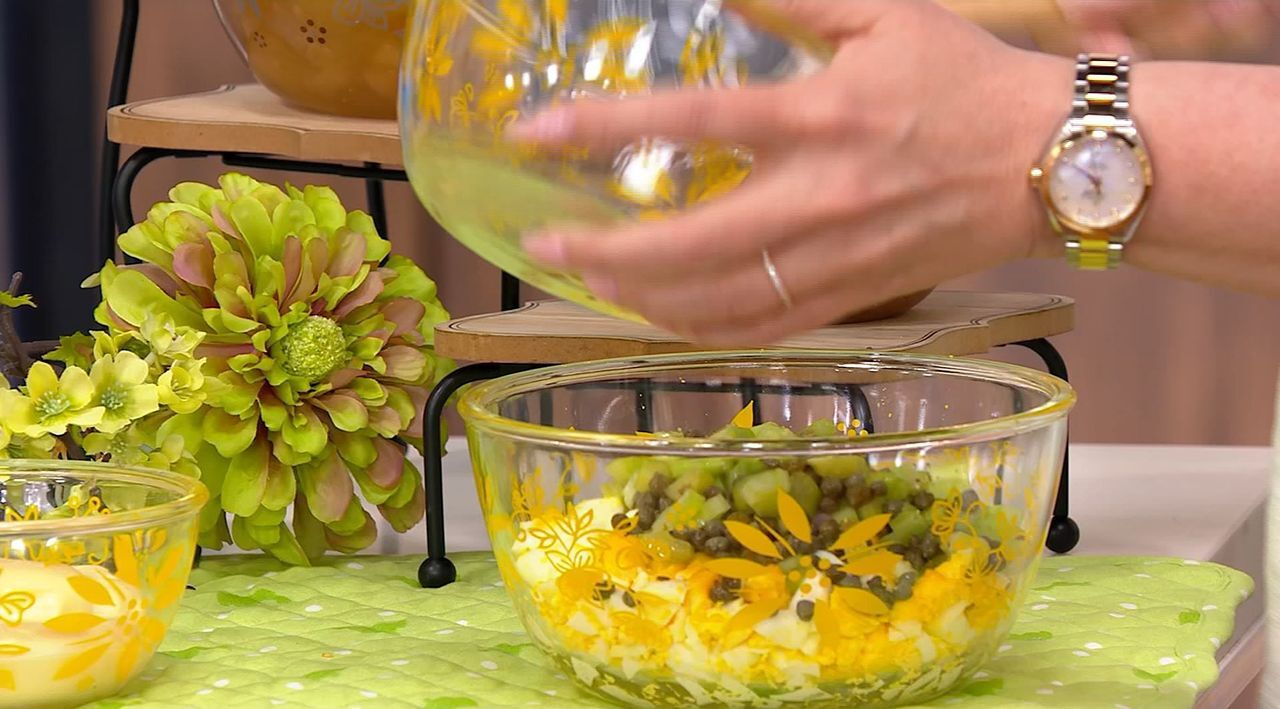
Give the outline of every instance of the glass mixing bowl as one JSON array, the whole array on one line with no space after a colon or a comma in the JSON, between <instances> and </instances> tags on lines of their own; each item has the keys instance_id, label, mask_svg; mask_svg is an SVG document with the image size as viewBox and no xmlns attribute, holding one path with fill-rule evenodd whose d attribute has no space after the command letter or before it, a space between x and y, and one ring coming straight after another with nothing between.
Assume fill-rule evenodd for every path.
<instances>
[{"instance_id":1,"label":"glass mixing bowl","mask_svg":"<svg viewBox=\"0 0 1280 709\"><path fill-rule=\"evenodd\" d=\"M520 235L553 223L601 224L623 219L657 218L733 189L750 173L750 153L734 146L680 144L649 138L616 151L536 150L510 145L502 134L513 121L551 104L588 98L642 94L659 87L696 89L789 79L819 70L828 49L752 3L697 0L424 0L418 3L401 66L400 116L405 165L418 196L435 219L465 245L500 268L545 291L608 313L638 321L635 314L595 299L574 274L549 271L531 262L520 246ZM731 6L751 13L751 23Z\"/></svg>"},{"instance_id":2,"label":"glass mixing bowl","mask_svg":"<svg viewBox=\"0 0 1280 709\"><path fill-rule=\"evenodd\" d=\"M398 69L411 0L213 0L220 19L259 82L286 101L304 109L333 115L395 119Z\"/></svg>"},{"instance_id":3,"label":"glass mixing bowl","mask_svg":"<svg viewBox=\"0 0 1280 709\"><path fill-rule=\"evenodd\" d=\"M115 693L146 666L171 624L193 563L198 516L209 494L199 481L172 473L87 462L0 460L0 709L33 709L74 706Z\"/></svg>"},{"instance_id":4,"label":"glass mixing bowl","mask_svg":"<svg viewBox=\"0 0 1280 709\"><path fill-rule=\"evenodd\" d=\"M731 706L882 707L923 700L947 691L985 662L1004 639L1040 557L1065 445L1066 418L1076 396L1066 382L1031 370L993 362L922 356L794 351L679 355L559 366L497 379L468 390L461 399L479 495L497 561L519 614L530 635L566 672L597 693L637 706Z\"/></svg>"}]
</instances>

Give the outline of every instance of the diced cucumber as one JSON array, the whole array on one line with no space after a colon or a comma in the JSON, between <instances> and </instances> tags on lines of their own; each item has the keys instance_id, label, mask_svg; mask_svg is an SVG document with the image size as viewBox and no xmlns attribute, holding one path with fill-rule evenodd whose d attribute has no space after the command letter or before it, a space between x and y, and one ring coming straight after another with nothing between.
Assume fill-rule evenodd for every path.
<instances>
[{"instance_id":1,"label":"diced cucumber","mask_svg":"<svg viewBox=\"0 0 1280 709\"><path fill-rule=\"evenodd\" d=\"M885 500L881 498L869 500L857 509L857 514L860 519L864 519L885 513Z\"/></svg>"},{"instance_id":2,"label":"diced cucumber","mask_svg":"<svg viewBox=\"0 0 1280 709\"><path fill-rule=\"evenodd\" d=\"M904 543L927 532L931 525L931 518L919 510L913 507L907 507L893 517L890 523L892 531L885 537L885 541L892 543Z\"/></svg>"},{"instance_id":3,"label":"diced cucumber","mask_svg":"<svg viewBox=\"0 0 1280 709\"><path fill-rule=\"evenodd\" d=\"M905 499L916 492L925 489L928 479L928 475L912 467L900 466L885 471L884 480L888 488L888 495L893 499Z\"/></svg>"},{"instance_id":4,"label":"diced cucumber","mask_svg":"<svg viewBox=\"0 0 1280 709\"><path fill-rule=\"evenodd\" d=\"M690 561L694 555L694 549L690 543L674 537L666 531L649 531L639 537L650 542L648 551L663 560L678 563L684 563Z\"/></svg>"},{"instance_id":5,"label":"diced cucumber","mask_svg":"<svg viewBox=\"0 0 1280 709\"><path fill-rule=\"evenodd\" d=\"M753 432L748 428L744 428L731 424L729 424L718 430L710 436L710 438L720 440L745 439L754 437Z\"/></svg>"},{"instance_id":6,"label":"diced cucumber","mask_svg":"<svg viewBox=\"0 0 1280 709\"><path fill-rule=\"evenodd\" d=\"M755 439L766 440L789 440L795 438L795 434L785 427L773 422L767 422L754 426L751 430Z\"/></svg>"},{"instance_id":7,"label":"diced cucumber","mask_svg":"<svg viewBox=\"0 0 1280 709\"><path fill-rule=\"evenodd\" d=\"M839 433L835 423L829 420L819 420L810 424L803 429L800 435L805 438L830 438L837 437Z\"/></svg>"},{"instance_id":8,"label":"diced cucumber","mask_svg":"<svg viewBox=\"0 0 1280 709\"><path fill-rule=\"evenodd\" d=\"M809 464L820 476L835 478L846 478L856 474L864 474L870 472L871 468L865 457L860 455L841 455L816 457L809 460Z\"/></svg>"},{"instance_id":9,"label":"diced cucumber","mask_svg":"<svg viewBox=\"0 0 1280 709\"><path fill-rule=\"evenodd\" d=\"M665 494L670 500L677 500L688 491L701 492L716 484L719 478L716 474L708 470L689 470L667 486Z\"/></svg>"},{"instance_id":10,"label":"diced cucumber","mask_svg":"<svg viewBox=\"0 0 1280 709\"><path fill-rule=\"evenodd\" d=\"M790 492L790 475L784 470L775 468L738 479L733 485L734 507L743 511L751 511L763 517L775 517L777 513L777 491L781 489Z\"/></svg>"},{"instance_id":11,"label":"diced cucumber","mask_svg":"<svg viewBox=\"0 0 1280 709\"><path fill-rule=\"evenodd\" d=\"M706 499L699 514L699 521L705 524L718 519L730 511L731 507L730 503L724 496L718 495Z\"/></svg>"},{"instance_id":12,"label":"diced cucumber","mask_svg":"<svg viewBox=\"0 0 1280 709\"><path fill-rule=\"evenodd\" d=\"M656 531L666 532L695 526L700 517L706 499L698 493L692 490L688 490L657 517L653 524L652 529Z\"/></svg>"},{"instance_id":13,"label":"diced cucumber","mask_svg":"<svg viewBox=\"0 0 1280 709\"><path fill-rule=\"evenodd\" d=\"M791 477L790 494L810 516L817 514L819 502L822 496L821 490L809 475L801 472L792 472Z\"/></svg>"},{"instance_id":14,"label":"diced cucumber","mask_svg":"<svg viewBox=\"0 0 1280 709\"><path fill-rule=\"evenodd\" d=\"M725 473L725 482L726 486L731 487L741 478L756 474L763 471L768 467L760 459L744 458L735 461L731 468Z\"/></svg>"},{"instance_id":15,"label":"diced cucumber","mask_svg":"<svg viewBox=\"0 0 1280 709\"><path fill-rule=\"evenodd\" d=\"M634 456L636 457L619 458L609 463L606 467L606 472L615 480L620 482L629 481L635 481L635 487L640 490L646 489L655 474L662 473L670 476L670 467L667 460L650 456Z\"/></svg>"},{"instance_id":16,"label":"diced cucumber","mask_svg":"<svg viewBox=\"0 0 1280 709\"><path fill-rule=\"evenodd\" d=\"M673 458L669 465L671 477L678 479L692 472L707 473L718 476L729 470L736 463L732 458L715 457L713 458Z\"/></svg>"},{"instance_id":17,"label":"diced cucumber","mask_svg":"<svg viewBox=\"0 0 1280 709\"><path fill-rule=\"evenodd\" d=\"M846 505L842 505L831 515L842 530L858 522L860 519L856 510L850 506Z\"/></svg>"}]
</instances>

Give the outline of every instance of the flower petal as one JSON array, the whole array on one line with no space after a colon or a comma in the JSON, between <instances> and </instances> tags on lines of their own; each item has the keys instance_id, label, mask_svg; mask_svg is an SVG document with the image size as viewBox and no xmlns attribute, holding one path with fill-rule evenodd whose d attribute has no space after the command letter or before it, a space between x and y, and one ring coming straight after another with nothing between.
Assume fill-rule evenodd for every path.
<instances>
[{"instance_id":1,"label":"flower petal","mask_svg":"<svg viewBox=\"0 0 1280 709\"><path fill-rule=\"evenodd\" d=\"M341 430L349 432L361 431L368 425L368 412L365 406L357 397L340 394L333 394L328 396L313 399L314 404L327 412L334 426Z\"/></svg>"},{"instance_id":2,"label":"flower petal","mask_svg":"<svg viewBox=\"0 0 1280 709\"><path fill-rule=\"evenodd\" d=\"M214 287L215 280L213 260L214 256L212 247L206 242L193 242L179 245L175 250L173 256L173 271L185 281L194 285L209 289Z\"/></svg>"},{"instance_id":3,"label":"flower petal","mask_svg":"<svg viewBox=\"0 0 1280 709\"><path fill-rule=\"evenodd\" d=\"M312 462L297 467L301 490L305 496L309 510L316 520L326 524L332 523L340 519L345 512L354 492L354 485L349 471L338 455L331 453Z\"/></svg>"},{"instance_id":4,"label":"flower petal","mask_svg":"<svg viewBox=\"0 0 1280 709\"><path fill-rule=\"evenodd\" d=\"M393 298L384 304L381 311L384 318L396 326L392 336L399 336L411 332L417 332L420 323L426 312L426 308L422 303L406 298Z\"/></svg>"},{"instance_id":5,"label":"flower petal","mask_svg":"<svg viewBox=\"0 0 1280 709\"><path fill-rule=\"evenodd\" d=\"M358 287L346 295L333 312L334 319L341 320L345 318L355 309L374 302L381 293L384 286L382 278L375 272L371 272Z\"/></svg>"},{"instance_id":6,"label":"flower petal","mask_svg":"<svg viewBox=\"0 0 1280 709\"><path fill-rule=\"evenodd\" d=\"M221 499L223 509L242 517L247 517L257 511L262 502L268 479L268 467L270 452L266 437L260 435L251 445L231 459L223 482Z\"/></svg>"},{"instance_id":7,"label":"flower petal","mask_svg":"<svg viewBox=\"0 0 1280 709\"><path fill-rule=\"evenodd\" d=\"M428 361L427 355L419 349L406 346L389 346L382 351L382 357L386 365L385 376L406 382L419 383L427 369Z\"/></svg>"},{"instance_id":8,"label":"flower petal","mask_svg":"<svg viewBox=\"0 0 1280 709\"><path fill-rule=\"evenodd\" d=\"M73 410L85 408L90 404L93 398L94 388L93 383L88 374L82 369L78 367L69 367L64 371L59 383L59 391L66 396Z\"/></svg>"}]
</instances>

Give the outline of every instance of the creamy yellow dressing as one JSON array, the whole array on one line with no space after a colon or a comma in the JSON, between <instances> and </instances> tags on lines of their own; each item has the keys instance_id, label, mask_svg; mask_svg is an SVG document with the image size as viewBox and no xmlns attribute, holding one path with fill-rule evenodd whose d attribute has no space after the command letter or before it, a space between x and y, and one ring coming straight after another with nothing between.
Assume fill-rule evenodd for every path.
<instances>
[{"instance_id":1,"label":"creamy yellow dressing","mask_svg":"<svg viewBox=\"0 0 1280 709\"><path fill-rule=\"evenodd\" d=\"M115 693L132 676L132 669L150 660L151 645L126 641L132 627L143 623L141 591L100 566L49 565L33 561L0 559L0 709L31 709L73 705Z\"/></svg>"}]
</instances>

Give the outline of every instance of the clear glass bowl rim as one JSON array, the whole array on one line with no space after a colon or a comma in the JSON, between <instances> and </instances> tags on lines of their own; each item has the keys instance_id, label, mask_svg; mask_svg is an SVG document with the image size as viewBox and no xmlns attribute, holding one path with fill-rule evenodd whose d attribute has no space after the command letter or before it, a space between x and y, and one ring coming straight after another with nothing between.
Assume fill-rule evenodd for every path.
<instances>
[{"instance_id":1,"label":"clear glass bowl rim","mask_svg":"<svg viewBox=\"0 0 1280 709\"><path fill-rule=\"evenodd\" d=\"M74 475L93 476L97 481L136 485L176 493L176 498L159 504L110 514L58 519L8 522L0 521L0 540L29 538L46 534L67 535L90 535L119 532L176 522L199 513L209 498L208 489L197 479L167 471L136 466L124 466L93 461L26 459L8 459L0 461L0 476L14 472L49 476Z\"/></svg>"},{"instance_id":2,"label":"clear glass bowl rim","mask_svg":"<svg viewBox=\"0 0 1280 709\"><path fill-rule=\"evenodd\" d=\"M1067 416L1076 401L1076 392L1065 380L1027 367L976 358L866 351L784 350L685 353L613 359L550 366L493 379L464 390L457 407L467 427L507 439L575 450L640 455L671 454L723 456L834 454L844 452L868 453L946 445L961 445L999 439L1048 426ZM736 367L768 368L789 366L831 366L868 371L892 370L989 382L1044 395L1047 399L1038 406L1016 414L943 427L911 431L869 434L861 437L815 438L781 441L660 437L571 430L519 421L497 414L496 405L515 396L587 382L658 374L685 369L732 369Z\"/></svg>"}]
</instances>

